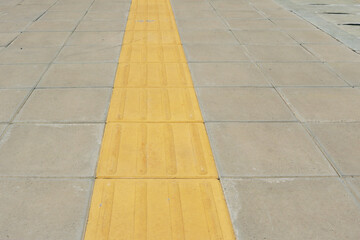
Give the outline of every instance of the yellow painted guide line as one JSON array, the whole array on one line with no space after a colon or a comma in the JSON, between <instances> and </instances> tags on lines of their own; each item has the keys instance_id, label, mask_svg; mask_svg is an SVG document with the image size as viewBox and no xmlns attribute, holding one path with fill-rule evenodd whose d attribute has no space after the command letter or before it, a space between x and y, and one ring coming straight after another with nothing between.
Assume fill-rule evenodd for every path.
<instances>
[{"instance_id":1,"label":"yellow painted guide line","mask_svg":"<svg viewBox=\"0 0 360 240\"><path fill-rule=\"evenodd\" d=\"M85 236L85 240L207 240L217 239L230 240L235 239L229 215L217 173L213 157L184 53L169 0L133 0L131 6L125 33L111 101L105 129Z\"/></svg>"}]
</instances>

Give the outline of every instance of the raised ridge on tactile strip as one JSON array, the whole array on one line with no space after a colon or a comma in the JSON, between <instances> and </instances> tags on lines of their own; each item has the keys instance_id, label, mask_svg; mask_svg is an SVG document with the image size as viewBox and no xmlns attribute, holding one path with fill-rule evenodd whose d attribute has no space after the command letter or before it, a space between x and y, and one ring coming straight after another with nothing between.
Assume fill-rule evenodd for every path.
<instances>
[{"instance_id":1,"label":"raised ridge on tactile strip","mask_svg":"<svg viewBox=\"0 0 360 240\"><path fill-rule=\"evenodd\" d=\"M168 240L172 239L185 240L235 240L227 208L219 181L211 179L207 180L177 180L163 179L159 180L149 179L126 180L98 179L95 184L85 239L90 240L116 240Z\"/></svg>"},{"instance_id":2,"label":"raised ridge on tactile strip","mask_svg":"<svg viewBox=\"0 0 360 240\"><path fill-rule=\"evenodd\" d=\"M141 123L129 123L115 124L109 123L106 126L97 172L97 178L217 178L217 172L204 124L200 123L153 123L149 124Z\"/></svg>"},{"instance_id":3,"label":"raised ridge on tactile strip","mask_svg":"<svg viewBox=\"0 0 360 240\"><path fill-rule=\"evenodd\" d=\"M198 104L195 92L193 88L118 88L114 88L109 110L107 122L112 122L203 122L200 110Z\"/></svg>"},{"instance_id":4,"label":"raised ridge on tactile strip","mask_svg":"<svg viewBox=\"0 0 360 240\"><path fill-rule=\"evenodd\" d=\"M118 67L114 85L115 88L122 88L131 87L146 88L161 87L165 88L170 87L193 87L193 85L190 73L188 67L186 63L120 63Z\"/></svg>"}]
</instances>

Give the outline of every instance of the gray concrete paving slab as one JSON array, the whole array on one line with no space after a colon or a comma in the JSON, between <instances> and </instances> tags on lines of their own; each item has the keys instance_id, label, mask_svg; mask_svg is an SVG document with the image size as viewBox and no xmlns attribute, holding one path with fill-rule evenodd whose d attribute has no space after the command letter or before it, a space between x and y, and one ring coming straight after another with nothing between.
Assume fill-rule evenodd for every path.
<instances>
[{"instance_id":1,"label":"gray concrete paving slab","mask_svg":"<svg viewBox=\"0 0 360 240\"><path fill-rule=\"evenodd\" d=\"M82 46L65 46L61 51L55 60L56 63L80 63L113 62L117 62L119 56L120 50L120 46L106 46L96 45L92 46L84 45L86 46L80 45Z\"/></svg>"},{"instance_id":2,"label":"gray concrete paving slab","mask_svg":"<svg viewBox=\"0 0 360 240\"><path fill-rule=\"evenodd\" d=\"M19 113L16 118L16 122L96 122L104 122L106 117L109 102L112 90L108 88L71 88L69 89L36 89L32 94Z\"/></svg>"},{"instance_id":3,"label":"gray concrete paving slab","mask_svg":"<svg viewBox=\"0 0 360 240\"><path fill-rule=\"evenodd\" d=\"M83 64L54 64L50 66L46 73L41 80L38 85L39 88L66 87L112 87L114 81L117 64L115 63L103 63Z\"/></svg>"},{"instance_id":4,"label":"gray concrete paving slab","mask_svg":"<svg viewBox=\"0 0 360 240\"><path fill-rule=\"evenodd\" d=\"M230 179L222 180L224 190L235 229L238 239L316 239L357 239L360 235L360 229L357 227L360 223L360 214L359 209L354 200L339 179L335 178L278 178L276 179Z\"/></svg>"},{"instance_id":5,"label":"gray concrete paving slab","mask_svg":"<svg viewBox=\"0 0 360 240\"><path fill-rule=\"evenodd\" d=\"M0 195L0 238L3 239L43 240L54 239L71 239L78 240L82 239L83 230L85 226L87 213L89 204L89 197L92 190L92 180L66 179L8 179L0 178L0 192L5 193Z\"/></svg>"},{"instance_id":6,"label":"gray concrete paving slab","mask_svg":"<svg viewBox=\"0 0 360 240\"><path fill-rule=\"evenodd\" d=\"M10 122L11 120L25 100L29 93L29 90L9 89L0 89L0 122Z\"/></svg>"},{"instance_id":7,"label":"gray concrete paving slab","mask_svg":"<svg viewBox=\"0 0 360 240\"><path fill-rule=\"evenodd\" d=\"M211 139L211 144L219 170L220 177L269 177L304 176L336 176L336 173L320 150L314 143L311 136L307 132L300 124L296 123L207 123L206 126Z\"/></svg>"},{"instance_id":8,"label":"gray concrete paving slab","mask_svg":"<svg viewBox=\"0 0 360 240\"><path fill-rule=\"evenodd\" d=\"M185 44L202 43L202 44L206 43L213 44L211 43L224 44L236 44L237 42L236 38L233 35L229 30L201 30L197 31L191 30L182 30L181 33L182 39L182 43Z\"/></svg>"},{"instance_id":9,"label":"gray concrete paving slab","mask_svg":"<svg viewBox=\"0 0 360 240\"><path fill-rule=\"evenodd\" d=\"M322 124L318 124L310 124L309 127L311 131L323 148L327 154L331 159L338 170L342 175L360 175L360 150L358 146L360 146L360 123L328 123Z\"/></svg>"},{"instance_id":10,"label":"gray concrete paving slab","mask_svg":"<svg viewBox=\"0 0 360 240\"><path fill-rule=\"evenodd\" d=\"M52 62L52 61L58 53L60 49L60 47L39 48L31 47L32 48L14 47L11 46L1 51L0 56L0 64L9 64L38 63L48 63Z\"/></svg>"},{"instance_id":11,"label":"gray concrete paving slab","mask_svg":"<svg viewBox=\"0 0 360 240\"><path fill-rule=\"evenodd\" d=\"M307 62L299 63L289 63L259 63L265 75L270 79L274 86L348 86L348 84L333 72L326 64L320 63L305 63Z\"/></svg>"},{"instance_id":12,"label":"gray concrete paving slab","mask_svg":"<svg viewBox=\"0 0 360 240\"><path fill-rule=\"evenodd\" d=\"M348 63L329 63L329 64L342 78L353 86L360 86L360 77L359 79L360 73L360 63L352 62Z\"/></svg>"},{"instance_id":13,"label":"gray concrete paving slab","mask_svg":"<svg viewBox=\"0 0 360 240\"><path fill-rule=\"evenodd\" d=\"M0 137L7 126L7 124L0 124Z\"/></svg>"},{"instance_id":14,"label":"gray concrete paving slab","mask_svg":"<svg viewBox=\"0 0 360 240\"><path fill-rule=\"evenodd\" d=\"M256 61L263 62L298 62L315 61L319 60L309 52L304 49L303 47L294 45L295 46L284 45L280 46L262 45L247 45L246 47L248 51L250 56Z\"/></svg>"},{"instance_id":15,"label":"gray concrete paving slab","mask_svg":"<svg viewBox=\"0 0 360 240\"><path fill-rule=\"evenodd\" d=\"M6 131L0 142L0 176L18 177L94 177L104 126L103 124L40 124L12 124Z\"/></svg>"},{"instance_id":16,"label":"gray concrete paving slab","mask_svg":"<svg viewBox=\"0 0 360 240\"><path fill-rule=\"evenodd\" d=\"M332 62L360 62L360 55L350 50L350 49L343 45L329 45L321 44L323 45L315 44L304 44L305 48L306 48L320 59L323 61Z\"/></svg>"},{"instance_id":17,"label":"gray concrete paving slab","mask_svg":"<svg viewBox=\"0 0 360 240\"><path fill-rule=\"evenodd\" d=\"M248 45L251 44L257 44L262 45L260 44L275 45L290 45L297 44L297 42L288 35L287 34L277 30L270 31L258 30L253 30L243 31L235 30L233 32L239 41L240 43Z\"/></svg>"},{"instance_id":18,"label":"gray concrete paving slab","mask_svg":"<svg viewBox=\"0 0 360 240\"><path fill-rule=\"evenodd\" d=\"M280 90L284 98L293 109L298 118L302 121L311 122L311 121L318 122L351 122L360 120L360 112L355 110L360 108L360 89L350 88L284 88Z\"/></svg>"},{"instance_id":19,"label":"gray concrete paving slab","mask_svg":"<svg viewBox=\"0 0 360 240\"><path fill-rule=\"evenodd\" d=\"M223 63L225 62L207 63L201 62L199 63L190 63L189 66L192 78L194 85L199 87L206 86L211 87L220 86L218 87L227 86L265 86L270 86L270 84L260 70L255 64L247 62L235 63Z\"/></svg>"},{"instance_id":20,"label":"gray concrete paving slab","mask_svg":"<svg viewBox=\"0 0 360 240\"><path fill-rule=\"evenodd\" d=\"M26 32L21 34L11 43L12 48L13 47L21 48L34 47L56 47L63 46L65 41L69 36L71 32Z\"/></svg>"},{"instance_id":21,"label":"gray concrete paving slab","mask_svg":"<svg viewBox=\"0 0 360 240\"><path fill-rule=\"evenodd\" d=\"M241 61L248 61L249 59L243 46L236 44L187 44L183 46L187 56L187 60L190 62L211 62L234 61L232 62Z\"/></svg>"},{"instance_id":22,"label":"gray concrete paving slab","mask_svg":"<svg viewBox=\"0 0 360 240\"><path fill-rule=\"evenodd\" d=\"M201 109L205 122L212 121L294 121L295 117L274 89L270 88L244 88L235 87L231 88L196 88Z\"/></svg>"},{"instance_id":23,"label":"gray concrete paving slab","mask_svg":"<svg viewBox=\"0 0 360 240\"><path fill-rule=\"evenodd\" d=\"M67 42L66 45L80 46L90 46L94 45L99 46L117 46L121 45L124 33L125 32L74 32Z\"/></svg>"},{"instance_id":24,"label":"gray concrete paving slab","mask_svg":"<svg viewBox=\"0 0 360 240\"><path fill-rule=\"evenodd\" d=\"M0 88L31 88L35 86L46 69L48 65L46 64L28 64L24 65L0 65Z\"/></svg>"}]
</instances>

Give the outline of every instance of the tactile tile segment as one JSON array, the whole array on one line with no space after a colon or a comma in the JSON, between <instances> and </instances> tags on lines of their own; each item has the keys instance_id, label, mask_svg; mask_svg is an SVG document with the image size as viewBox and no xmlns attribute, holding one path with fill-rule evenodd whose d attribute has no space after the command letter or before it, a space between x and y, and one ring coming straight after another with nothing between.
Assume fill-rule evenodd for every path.
<instances>
[{"instance_id":1,"label":"tactile tile segment","mask_svg":"<svg viewBox=\"0 0 360 240\"><path fill-rule=\"evenodd\" d=\"M172 13L172 9L169 1L167 0L133 0L130 9L130 11L143 12L153 12L157 13L162 12L167 12Z\"/></svg>"},{"instance_id":2,"label":"tactile tile segment","mask_svg":"<svg viewBox=\"0 0 360 240\"><path fill-rule=\"evenodd\" d=\"M123 240L166 240L170 239L203 240L217 239L230 240L236 240L232 229L229 215L219 181L214 179L210 180L167 180L163 179L159 180L117 180L99 179L95 181L95 185L85 237L85 240L108 240L112 239Z\"/></svg>"},{"instance_id":3,"label":"tactile tile segment","mask_svg":"<svg viewBox=\"0 0 360 240\"><path fill-rule=\"evenodd\" d=\"M117 72L114 85L115 88L124 87L193 87L191 76L188 67L186 63L120 63L118 66Z\"/></svg>"},{"instance_id":4,"label":"tactile tile segment","mask_svg":"<svg viewBox=\"0 0 360 240\"><path fill-rule=\"evenodd\" d=\"M177 28L175 20L173 16L170 11L160 12L134 12L130 11L126 27L126 31L135 31L133 30L140 31L169 31L167 30L177 31Z\"/></svg>"},{"instance_id":5,"label":"tactile tile segment","mask_svg":"<svg viewBox=\"0 0 360 240\"><path fill-rule=\"evenodd\" d=\"M120 63L143 62L175 62L179 63L181 62L186 63L186 58L183 49L181 45L138 45L131 44L129 45L123 45L122 48L119 60Z\"/></svg>"},{"instance_id":6,"label":"tactile tile segment","mask_svg":"<svg viewBox=\"0 0 360 240\"><path fill-rule=\"evenodd\" d=\"M179 35L177 31L126 31L124 36L123 43L124 44L171 44L176 45L181 43Z\"/></svg>"},{"instance_id":7,"label":"tactile tile segment","mask_svg":"<svg viewBox=\"0 0 360 240\"><path fill-rule=\"evenodd\" d=\"M114 88L107 120L109 122L131 121L134 122L203 122L194 89L190 88L149 88L145 89L133 88Z\"/></svg>"},{"instance_id":8,"label":"tactile tile segment","mask_svg":"<svg viewBox=\"0 0 360 240\"><path fill-rule=\"evenodd\" d=\"M113 124L111 123L106 126L97 172L97 178L116 178L217 178L217 173L204 125L200 123L178 123L174 124L166 123L129 123Z\"/></svg>"}]
</instances>

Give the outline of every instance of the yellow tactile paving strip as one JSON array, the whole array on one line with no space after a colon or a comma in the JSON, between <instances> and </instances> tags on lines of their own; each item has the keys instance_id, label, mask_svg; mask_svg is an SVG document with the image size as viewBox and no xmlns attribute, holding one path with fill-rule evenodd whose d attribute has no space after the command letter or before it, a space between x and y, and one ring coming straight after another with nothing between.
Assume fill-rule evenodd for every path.
<instances>
[{"instance_id":1,"label":"yellow tactile paving strip","mask_svg":"<svg viewBox=\"0 0 360 240\"><path fill-rule=\"evenodd\" d=\"M205 129L203 124L175 123L130 123L112 124L107 124L102 146L97 173L98 178L126 177L133 178L217 178L217 174L213 158Z\"/></svg>"},{"instance_id":2,"label":"yellow tactile paving strip","mask_svg":"<svg viewBox=\"0 0 360 240\"><path fill-rule=\"evenodd\" d=\"M101 150L87 227L84 240L136 239L156 240L181 239L185 240L235 239L230 219L218 177L215 164L183 50L169 0L133 0L131 6L120 57Z\"/></svg>"},{"instance_id":3,"label":"yellow tactile paving strip","mask_svg":"<svg viewBox=\"0 0 360 240\"><path fill-rule=\"evenodd\" d=\"M218 181L214 179L208 180L187 180L183 179L179 180L152 179L148 180L139 179L135 180L108 180L98 179L95 184L88 224L85 239L90 240L110 239L123 240L137 239L146 240L168 240L172 239L201 240L235 239L233 234L230 220L226 206L223 199L221 186Z\"/></svg>"}]
</instances>

